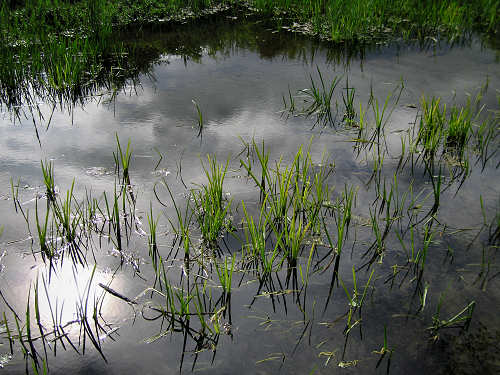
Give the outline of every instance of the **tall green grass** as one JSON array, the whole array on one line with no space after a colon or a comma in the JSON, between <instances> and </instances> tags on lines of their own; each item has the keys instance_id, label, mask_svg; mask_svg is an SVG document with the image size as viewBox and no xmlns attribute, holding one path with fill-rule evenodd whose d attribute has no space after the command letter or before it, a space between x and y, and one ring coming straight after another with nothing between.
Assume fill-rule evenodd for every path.
<instances>
[{"instance_id":1,"label":"tall green grass","mask_svg":"<svg viewBox=\"0 0 500 375\"><path fill-rule=\"evenodd\" d=\"M229 161L224 165L218 163L216 157L207 155L208 166L202 162L204 172L207 179L207 183L203 185L197 190L192 190L192 196L196 213L196 217L203 239L208 247L217 248L217 241L224 231L231 231L231 224L228 218L230 213L231 201L226 202L225 195L223 192L223 186Z\"/></svg>"},{"instance_id":2,"label":"tall green grass","mask_svg":"<svg viewBox=\"0 0 500 375\"><path fill-rule=\"evenodd\" d=\"M408 144L401 147L404 154L408 148L406 160L401 156L400 165L405 165L408 160L412 159L412 169L415 155L417 161L423 158L428 171L432 172L436 168L442 168L434 163L442 164L443 160L448 163L452 182L462 177L462 182L470 173L470 157L476 157L476 164L481 163L483 170L487 164L498 152L498 128L497 124L498 118L492 109L486 110L482 100L484 95L488 88L488 82L478 90L475 96L468 95L465 104L450 103L452 104L441 103L441 98L428 99L425 95L421 99L421 108L418 120L409 133Z\"/></svg>"},{"instance_id":3,"label":"tall green grass","mask_svg":"<svg viewBox=\"0 0 500 375\"><path fill-rule=\"evenodd\" d=\"M360 0L355 2L344 0L250 0L246 1L232 0L171 0L167 2L142 0L132 2L121 0L112 2L104 0L83 0L79 1L59 0L46 1L42 0L30 0L16 3L3 2L2 13L3 19L14 27L19 27L21 33L28 27L27 21L37 25L37 30L43 31L66 28L70 25L80 25L92 31L113 25L122 25L151 23L163 19L172 19L185 17L189 15L187 11L198 13L216 6L249 6L262 12L281 16L286 11L286 17L297 20L310 21L315 31L328 36L334 40L362 39L368 38L370 34L382 34L392 32L400 32L405 35L432 32L447 32L451 33L475 27L488 32L494 32L498 30L499 19L498 14L499 4L498 0L486 0L468 1L448 0L438 1L432 0L423 2L415 0Z\"/></svg>"},{"instance_id":4,"label":"tall green grass","mask_svg":"<svg viewBox=\"0 0 500 375\"><path fill-rule=\"evenodd\" d=\"M303 27L303 31L316 34L334 41L363 41L387 37L387 35L401 35L406 38L420 38L430 35L437 35L446 34L453 37L470 30L477 29L490 33L497 33L499 29L499 12L500 2L496 0L460 1L454 0L435 1L401 0L390 1L382 0L361 0L357 1L339 0L335 1L321 0L256 0L251 2L264 12L280 14L279 11L286 11L286 15L281 17L305 23L309 27Z\"/></svg>"},{"instance_id":5,"label":"tall green grass","mask_svg":"<svg viewBox=\"0 0 500 375\"><path fill-rule=\"evenodd\" d=\"M304 96L306 105L301 111L306 117L313 116L316 118L315 125L319 124L324 126L329 125L335 125L336 117L332 112L333 101L333 95L336 88L340 81L340 77L334 77L330 84L326 84L320 71L317 67L319 81L317 84L311 74L310 79L311 85L309 89L304 89L300 91Z\"/></svg>"}]
</instances>

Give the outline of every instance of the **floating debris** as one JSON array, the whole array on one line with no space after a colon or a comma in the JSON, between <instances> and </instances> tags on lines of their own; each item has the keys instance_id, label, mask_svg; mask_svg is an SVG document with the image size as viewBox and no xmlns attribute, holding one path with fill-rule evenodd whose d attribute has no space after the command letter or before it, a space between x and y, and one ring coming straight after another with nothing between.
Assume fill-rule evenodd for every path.
<instances>
[{"instance_id":1,"label":"floating debris","mask_svg":"<svg viewBox=\"0 0 500 375\"><path fill-rule=\"evenodd\" d=\"M5 367L4 366L6 365L12 360L13 356L9 354L4 354L0 355L0 369Z\"/></svg>"},{"instance_id":2,"label":"floating debris","mask_svg":"<svg viewBox=\"0 0 500 375\"><path fill-rule=\"evenodd\" d=\"M85 173L90 176L99 177L113 174L113 172L107 170L106 168L102 167L91 167L87 168Z\"/></svg>"},{"instance_id":3,"label":"floating debris","mask_svg":"<svg viewBox=\"0 0 500 375\"><path fill-rule=\"evenodd\" d=\"M230 336L232 336L232 325L230 323L226 322L222 325L222 326L224 334Z\"/></svg>"},{"instance_id":4,"label":"floating debris","mask_svg":"<svg viewBox=\"0 0 500 375\"><path fill-rule=\"evenodd\" d=\"M167 177L171 172L163 168L161 169L156 170L152 172L151 172L154 176L163 177Z\"/></svg>"},{"instance_id":5,"label":"floating debris","mask_svg":"<svg viewBox=\"0 0 500 375\"><path fill-rule=\"evenodd\" d=\"M120 257L122 254L119 250L114 247L113 246L112 250L110 250L108 251L108 255L115 257Z\"/></svg>"},{"instance_id":6,"label":"floating debris","mask_svg":"<svg viewBox=\"0 0 500 375\"><path fill-rule=\"evenodd\" d=\"M3 258L6 256L6 251L4 250L0 255L0 273L2 273L5 268L5 265L1 263ZM2 327L0 324L0 332L1 334L1 329Z\"/></svg>"},{"instance_id":7,"label":"floating debris","mask_svg":"<svg viewBox=\"0 0 500 375\"><path fill-rule=\"evenodd\" d=\"M357 365L359 361L360 360L355 360L351 361L342 361L338 363L338 367L345 368L358 366Z\"/></svg>"},{"instance_id":8,"label":"floating debris","mask_svg":"<svg viewBox=\"0 0 500 375\"><path fill-rule=\"evenodd\" d=\"M120 258L121 258L124 263L131 266L134 269L135 273L140 273L140 265L145 263L144 259L143 259L135 254L124 250L120 251L114 247L112 249L108 251L108 255L113 257Z\"/></svg>"}]
</instances>

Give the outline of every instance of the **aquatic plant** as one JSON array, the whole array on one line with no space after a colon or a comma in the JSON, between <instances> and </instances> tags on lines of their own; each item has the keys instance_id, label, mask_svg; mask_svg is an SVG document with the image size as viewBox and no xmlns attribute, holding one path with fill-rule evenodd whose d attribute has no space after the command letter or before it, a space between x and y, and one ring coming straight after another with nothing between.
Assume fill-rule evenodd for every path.
<instances>
[{"instance_id":1,"label":"aquatic plant","mask_svg":"<svg viewBox=\"0 0 500 375\"><path fill-rule=\"evenodd\" d=\"M178 249L182 249L184 253L184 259L189 262L189 257L192 246L191 234L190 227L194 213L192 211L188 200L184 213L183 214L176 202L169 186L164 177L162 180L162 184L167 190L172 201L176 215L177 223L175 223L172 219L168 219L172 229L175 234L174 246L177 245L177 250L174 256L177 256ZM164 207L169 207L160 200L155 185L154 191L156 198Z\"/></svg>"},{"instance_id":2,"label":"aquatic plant","mask_svg":"<svg viewBox=\"0 0 500 375\"><path fill-rule=\"evenodd\" d=\"M343 288L348 300L348 311L346 315L346 325L343 332L345 339L344 347L342 356L342 360L344 360L347 342L351 331L354 327L359 326L361 337L362 335L362 330L361 326L362 320L362 307L375 270L372 270L362 292L358 290L356 272L353 266L352 271L353 290L350 294L343 280L339 277L338 279ZM358 314L358 319L355 318L356 311Z\"/></svg>"},{"instance_id":3,"label":"aquatic plant","mask_svg":"<svg viewBox=\"0 0 500 375\"><path fill-rule=\"evenodd\" d=\"M52 247L50 239L48 237L49 235L47 231L49 223L49 216L50 212L49 207L46 211L45 219L43 221L41 225L38 213L38 203L36 200L35 207L35 214L38 239L40 246L42 257L46 257L49 259L53 258L55 252Z\"/></svg>"},{"instance_id":4,"label":"aquatic plant","mask_svg":"<svg viewBox=\"0 0 500 375\"><path fill-rule=\"evenodd\" d=\"M208 181L206 185L202 185L199 190L192 190L192 196L196 213L196 217L203 239L208 247L217 248L217 241L223 230L231 231L231 225L227 218L230 211L231 201L225 203L223 191L223 185L229 161L228 159L225 166L218 164L215 156L211 157L207 154L208 167L202 164L205 175Z\"/></svg>"},{"instance_id":5,"label":"aquatic plant","mask_svg":"<svg viewBox=\"0 0 500 375\"><path fill-rule=\"evenodd\" d=\"M260 208L258 220L254 220L253 216L249 215L244 201L241 202L245 220L243 228L245 237L245 241L242 247L242 257L247 265L254 265L258 273L258 277L261 284L275 271L274 262L279 253L279 240L272 251L268 251L267 244L267 239L269 235L269 228L271 228L270 217L266 210L266 197Z\"/></svg>"},{"instance_id":6,"label":"aquatic plant","mask_svg":"<svg viewBox=\"0 0 500 375\"><path fill-rule=\"evenodd\" d=\"M51 161L43 163L41 160L41 167L43 176L43 180L46 188L46 194L48 201L53 202L56 200L56 188L55 183L54 170L53 165Z\"/></svg>"},{"instance_id":7,"label":"aquatic plant","mask_svg":"<svg viewBox=\"0 0 500 375\"><path fill-rule=\"evenodd\" d=\"M431 333L436 341L439 337L439 331L444 328L460 328L464 330L467 330L470 324L475 307L476 304L475 301L470 302L467 306L454 315L448 319L441 319L440 314L444 298L444 294L441 294L438 304L436 312L432 318L433 325L427 328Z\"/></svg>"},{"instance_id":8,"label":"aquatic plant","mask_svg":"<svg viewBox=\"0 0 500 375\"><path fill-rule=\"evenodd\" d=\"M340 82L340 77L334 77L329 85L326 85L319 67L317 69L319 80L319 84L316 83L312 75L310 75L310 81L311 85L310 88L301 90L300 91L304 96L304 101L307 105L299 112L307 117L311 116L315 117L315 125L327 126L325 125L335 126L336 116L333 115L332 110L334 92L337 86Z\"/></svg>"},{"instance_id":9,"label":"aquatic plant","mask_svg":"<svg viewBox=\"0 0 500 375\"><path fill-rule=\"evenodd\" d=\"M197 114L197 120L198 132L198 136L202 136L202 134L204 126L204 122L203 115L199 106L197 102L193 99L192 102L194 104Z\"/></svg>"},{"instance_id":10,"label":"aquatic plant","mask_svg":"<svg viewBox=\"0 0 500 375\"><path fill-rule=\"evenodd\" d=\"M384 341L383 345L381 349L377 351L372 352L381 356L380 357L376 364L375 368L378 368L382 362L386 355L388 355L387 363L386 372L389 373L392 356L394 349L390 349L388 346L387 329L387 328L384 324Z\"/></svg>"},{"instance_id":11,"label":"aquatic plant","mask_svg":"<svg viewBox=\"0 0 500 375\"><path fill-rule=\"evenodd\" d=\"M334 244L327 228L325 218L322 219L324 228L324 232L330 245L331 259L329 266L334 261L331 280L330 282L328 296L325 303L324 311L326 311L332 295L336 281L338 285L340 260L342 254L345 241L348 235L350 222L351 222L353 204L356 192L354 188L345 186L341 199L338 198L335 205L336 209L334 212L336 224L337 240L335 244Z\"/></svg>"},{"instance_id":12,"label":"aquatic plant","mask_svg":"<svg viewBox=\"0 0 500 375\"><path fill-rule=\"evenodd\" d=\"M122 171L122 183L125 185L130 185L130 181L129 170L132 153L132 149L130 147L130 138L129 140L125 152L123 152L118 136L119 135L115 133L117 145L117 150L113 154L115 162L115 172L120 176L120 167Z\"/></svg>"},{"instance_id":13,"label":"aquatic plant","mask_svg":"<svg viewBox=\"0 0 500 375\"><path fill-rule=\"evenodd\" d=\"M151 259L153 268L157 279L160 277L161 273L159 267L160 267L161 257L159 254L157 239L157 228L159 217L155 219L153 213L152 203L150 201L150 210L147 216L148 225L149 229L148 243L149 251L149 256ZM155 280L155 285L154 283L153 288L155 287L158 280Z\"/></svg>"},{"instance_id":14,"label":"aquatic plant","mask_svg":"<svg viewBox=\"0 0 500 375\"><path fill-rule=\"evenodd\" d=\"M355 124L354 119L355 121L356 115L355 106L354 104L355 88L349 87L349 81L347 75L346 80L345 94L343 91L342 94L342 98L344 105L345 109L343 119L347 124L351 125Z\"/></svg>"},{"instance_id":15,"label":"aquatic plant","mask_svg":"<svg viewBox=\"0 0 500 375\"><path fill-rule=\"evenodd\" d=\"M228 257L224 257L224 263L219 265L215 260L215 266L220 285L223 291L222 298L222 304L225 305L229 302L231 297L232 279L234 270L235 262L235 258L234 254L231 258L231 262L232 263L228 264Z\"/></svg>"}]
</instances>

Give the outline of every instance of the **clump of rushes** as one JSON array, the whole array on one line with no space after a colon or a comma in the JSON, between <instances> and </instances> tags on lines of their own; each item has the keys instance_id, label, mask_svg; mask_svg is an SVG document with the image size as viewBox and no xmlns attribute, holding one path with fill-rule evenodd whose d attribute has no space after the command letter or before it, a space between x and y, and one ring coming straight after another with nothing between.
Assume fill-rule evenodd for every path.
<instances>
[{"instance_id":1,"label":"clump of rushes","mask_svg":"<svg viewBox=\"0 0 500 375\"><path fill-rule=\"evenodd\" d=\"M248 266L252 266L259 276L260 287L264 284L275 270L274 263L279 253L279 241L276 241L273 251L268 251L266 243L269 235L270 222L270 218L266 210L267 196L260 208L258 221L254 220L253 216L249 215L244 201L242 201L242 206L245 219L244 226L245 242L242 248L243 252L243 258Z\"/></svg>"},{"instance_id":2,"label":"clump of rushes","mask_svg":"<svg viewBox=\"0 0 500 375\"><path fill-rule=\"evenodd\" d=\"M277 162L274 170L264 173L267 179L268 189L266 193L268 196L268 203L270 207L271 224L276 226L278 231L283 230L290 221L289 217L295 217L302 214L301 220L306 221L307 206L309 206L312 193L312 189L310 172L312 168L311 158L308 150L305 156L301 144L290 165L282 166L283 162L281 157ZM255 176L252 173L252 177L256 180Z\"/></svg>"},{"instance_id":3,"label":"clump of rushes","mask_svg":"<svg viewBox=\"0 0 500 375\"><path fill-rule=\"evenodd\" d=\"M389 121L398 104L405 86L403 80L390 92L386 96L382 106L373 93L373 88L370 89L370 96L367 105L364 110L361 102L359 105L359 120L355 123L354 118L350 123L358 128L357 135L353 140L358 154L365 148L373 150L376 145L374 153L374 171L377 172L382 165L383 158L387 149L385 134L385 127ZM348 109L354 111L354 94L351 92L351 97L344 100ZM369 123L367 112L369 109L371 112L370 116L373 120L372 124ZM382 144L386 146L385 148L382 148ZM371 176L376 177L375 173Z\"/></svg>"},{"instance_id":4,"label":"clump of rushes","mask_svg":"<svg viewBox=\"0 0 500 375\"><path fill-rule=\"evenodd\" d=\"M80 246L81 241L80 224L83 218L83 214L80 206L74 204L74 199L73 190L75 181L73 180L70 190L67 191L64 201L60 199L58 202L53 204L54 215L61 236L63 236L68 246L67 248L74 263L86 264L85 254Z\"/></svg>"},{"instance_id":5,"label":"clump of rushes","mask_svg":"<svg viewBox=\"0 0 500 375\"><path fill-rule=\"evenodd\" d=\"M459 151L461 156L470 138L472 130L472 115L470 105L468 105L462 108L453 107L450 112L450 116L448 122L448 128L446 136L446 147L454 148Z\"/></svg>"},{"instance_id":6,"label":"clump of rushes","mask_svg":"<svg viewBox=\"0 0 500 375\"><path fill-rule=\"evenodd\" d=\"M83 232L82 228L86 226L85 219L85 210L82 203L76 201L73 194L75 183L73 179L70 189L66 193L64 199L58 196L56 192L53 164L51 162L45 163L42 160L41 164L43 177L46 188L47 204L45 214L45 218L41 219L39 214L38 197L36 200L36 225L40 248L43 259L48 259L52 262L53 258L58 254L64 257L64 251L58 251L57 244L60 237L65 245L58 250L66 250L69 254L73 262L83 264L86 262L85 255L81 246L83 244Z\"/></svg>"},{"instance_id":7,"label":"clump of rushes","mask_svg":"<svg viewBox=\"0 0 500 375\"><path fill-rule=\"evenodd\" d=\"M228 263L228 257L224 257L224 263L220 264L216 261L214 262L220 286L222 289L222 303L225 307L230 305L231 294L233 271L234 273L235 259L234 254L231 258L231 264Z\"/></svg>"},{"instance_id":8,"label":"clump of rushes","mask_svg":"<svg viewBox=\"0 0 500 375\"><path fill-rule=\"evenodd\" d=\"M260 200L261 202L265 199L266 195L266 191L267 187L271 186L271 178L270 171L268 166L269 160L269 152L265 152L265 144L263 139L261 150L257 145L253 139L252 141L251 147L248 143L246 146L247 152L247 160L240 159L240 165L244 167L249 175L254 181L260 191ZM252 160L249 156L256 154L260 164L261 173L260 180L256 173L253 168Z\"/></svg>"},{"instance_id":9,"label":"clump of rushes","mask_svg":"<svg viewBox=\"0 0 500 375\"><path fill-rule=\"evenodd\" d=\"M294 115L297 111L295 103L295 98L292 94L292 93L289 87L288 90L288 98L289 102L288 104L287 99L284 94L282 97L284 108L282 112L281 111L283 117L283 115L288 119L289 115Z\"/></svg>"},{"instance_id":10,"label":"clump of rushes","mask_svg":"<svg viewBox=\"0 0 500 375\"><path fill-rule=\"evenodd\" d=\"M198 137L202 136L204 125L203 115L199 106L197 102L193 99L192 102L194 105L197 112L197 119L198 133Z\"/></svg>"},{"instance_id":11,"label":"clump of rushes","mask_svg":"<svg viewBox=\"0 0 500 375\"><path fill-rule=\"evenodd\" d=\"M74 179L69 191L67 191L65 200L59 200L58 204L54 204L54 214L57 221L62 230L62 233L68 243L74 242L76 238L76 231L78 228L81 216L77 212L75 216L72 212L72 205L74 197L73 195L74 183Z\"/></svg>"},{"instance_id":12,"label":"clump of rushes","mask_svg":"<svg viewBox=\"0 0 500 375\"><path fill-rule=\"evenodd\" d=\"M144 291L143 294L150 291L159 296L164 300L161 304L157 304L145 306L143 310L144 315L147 320L154 321L158 319L162 319L161 332L145 339L145 343L152 343L174 332L179 332L184 336L184 340L180 362L180 369L182 369L188 338L197 344L194 349L195 357L193 367L199 352L211 348L215 350L221 330L219 323L220 316L225 310L227 306L220 306L220 302L214 306L211 306L212 298L211 294L208 290L206 281L200 285L196 282L192 287L188 288L183 285L179 287L174 286L166 277L166 273L163 272L162 282L164 291L162 292L156 289L149 288Z\"/></svg>"},{"instance_id":13,"label":"clump of rushes","mask_svg":"<svg viewBox=\"0 0 500 375\"><path fill-rule=\"evenodd\" d=\"M500 110L498 110L495 116L489 116L478 124L477 128L474 133L475 146L478 156L478 163L480 161L483 171L489 161L497 154L500 149L495 141L498 137L500 133L498 124L500 123ZM500 95L498 96L499 102L499 109L500 107Z\"/></svg>"},{"instance_id":14,"label":"clump of rushes","mask_svg":"<svg viewBox=\"0 0 500 375\"><path fill-rule=\"evenodd\" d=\"M301 216L304 223L310 223L310 229L312 234L319 235L321 231L321 224L319 218L320 211L323 207L325 202L329 201L329 196L330 192L328 184L326 181L328 177L333 171L334 165L328 161L328 158L324 154L319 165L313 164L310 151L311 147L312 139L311 139L308 147L304 152L301 144L292 165L295 170L293 178L291 197L292 202L291 206L292 210L291 215L297 216Z\"/></svg>"},{"instance_id":15,"label":"clump of rushes","mask_svg":"<svg viewBox=\"0 0 500 375\"><path fill-rule=\"evenodd\" d=\"M479 91L474 99L469 96L465 105L461 106L456 104L449 106L445 104L441 105L441 98L433 98L429 101L424 95L421 100L421 113L418 131L411 148L415 150L418 146L426 159L432 160L441 152L457 158L463 170L468 168L468 161L463 158L473 135L476 142L476 149L479 155L479 160L483 160L483 166L495 154L496 150L492 153L488 149L491 143L496 137L498 133L490 117L481 120L484 105L481 105L481 100L487 88L487 83Z\"/></svg>"},{"instance_id":16,"label":"clump of rushes","mask_svg":"<svg viewBox=\"0 0 500 375\"><path fill-rule=\"evenodd\" d=\"M53 165L51 161L45 162L41 161L41 166L43 177L44 182L46 189L46 195L49 202L55 202L56 198L56 190L55 183L54 170Z\"/></svg>"},{"instance_id":17,"label":"clump of rushes","mask_svg":"<svg viewBox=\"0 0 500 375\"><path fill-rule=\"evenodd\" d=\"M130 140L128 141L126 150L123 152L117 133L116 135L117 147L117 151L113 153L115 161L115 168L118 175L120 174L120 165L122 169L122 183L125 185L130 185L129 169L132 152L130 145Z\"/></svg>"},{"instance_id":18,"label":"clump of rushes","mask_svg":"<svg viewBox=\"0 0 500 375\"><path fill-rule=\"evenodd\" d=\"M297 154L291 166L281 167L282 159L279 160L276 164L276 168L274 172L274 176L271 181L269 191L270 189L269 197L270 213L273 223L277 225L278 229L282 229L285 225L285 223L288 219L288 211L293 202L291 194L291 190L293 185L294 170L293 164L298 160L299 154Z\"/></svg>"},{"instance_id":19,"label":"clump of rushes","mask_svg":"<svg viewBox=\"0 0 500 375\"><path fill-rule=\"evenodd\" d=\"M440 98L432 98L430 102L428 100L424 95L421 100L422 112L417 136L416 143L422 147L424 155L424 157L432 159L436 155L444 134L445 134L446 112L446 104L441 109L440 104Z\"/></svg>"},{"instance_id":20,"label":"clump of rushes","mask_svg":"<svg viewBox=\"0 0 500 375\"><path fill-rule=\"evenodd\" d=\"M292 280L293 289L297 289L297 264L298 258L301 254L304 247L304 238L309 234L310 222L304 222L302 218L295 215L293 215L290 220L283 221L283 224L277 231L275 226L273 226L278 242L283 253L287 260L288 265L286 281L288 286L288 284L291 278Z\"/></svg>"},{"instance_id":21,"label":"clump of rushes","mask_svg":"<svg viewBox=\"0 0 500 375\"><path fill-rule=\"evenodd\" d=\"M318 170L314 172L312 179L312 198L309 202L307 208L307 215L308 219L311 223L311 230L316 234L320 234L321 230L320 212L322 208L327 207L330 200L330 187L327 181L328 177L334 172L335 164L329 162L325 156L322 160Z\"/></svg>"},{"instance_id":22,"label":"clump of rushes","mask_svg":"<svg viewBox=\"0 0 500 375\"><path fill-rule=\"evenodd\" d=\"M266 253L266 240L268 236L267 231L268 216L266 215L265 204L267 199L265 199L260 210L258 221L254 220L254 216L249 215L244 201L241 202L245 220L243 227L245 238L245 242L242 248L242 255L247 264L254 263L256 267L260 255Z\"/></svg>"},{"instance_id":23,"label":"clump of rushes","mask_svg":"<svg viewBox=\"0 0 500 375\"><path fill-rule=\"evenodd\" d=\"M108 224L108 230L110 234L113 232L115 236L114 240L111 235L108 238L108 240L113 242L114 246L121 252L123 249L122 238L121 215L120 216L119 200L120 194L123 193L124 195L125 188L124 186L120 193L118 192L117 187L115 182L114 191L112 196L109 200L105 191L103 194L106 211L105 217Z\"/></svg>"},{"instance_id":24,"label":"clump of rushes","mask_svg":"<svg viewBox=\"0 0 500 375\"><path fill-rule=\"evenodd\" d=\"M348 76L346 82L345 92L346 93L342 92L342 98L344 105L345 109L343 117L344 122L349 125L355 125L356 113L354 104L355 88L349 86Z\"/></svg>"},{"instance_id":25,"label":"clump of rushes","mask_svg":"<svg viewBox=\"0 0 500 375\"><path fill-rule=\"evenodd\" d=\"M381 136L384 137L385 136L384 131L385 127L392 115L398 104L405 86L402 79L400 83L392 92L388 92L383 105L381 109L379 105L378 99L374 97L372 89L370 93L369 106L371 106L374 118L374 129L372 134L370 138L369 137L370 145L376 142L377 148L377 152L380 159L381 152L380 148L381 144ZM394 94L397 93L397 95L391 108L389 110L389 105Z\"/></svg>"},{"instance_id":26,"label":"clump of rushes","mask_svg":"<svg viewBox=\"0 0 500 375\"><path fill-rule=\"evenodd\" d=\"M470 324L475 307L476 304L474 300L468 304L460 311L449 319L441 319L441 310L444 298L444 294L441 294L438 304L436 312L432 318L432 326L427 328L431 333L434 340L439 340L439 331L444 328L460 328L464 330L467 330Z\"/></svg>"},{"instance_id":27,"label":"clump of rushes","mask_svg":"<svg viewBox=\"0 0 500 375\"><path fill-rule=\"evenodd\" d=\"M216 248L218 238L224 230L231 230L231 225L227 218L231 205L231 201L226 203L223 192L223 185L229 161L229 158L225 165L218 164L215 156L207 155L208 166L202 163L203 168L206 177L208 181L206 185L202 185L199 190L193 190L192 195L194 202L196 214L196 218L204 241L206 245L212 248Z\"/></svg>"},{"instance_id":28,"label":"clump of rushes","mask_svg":"<svg viewBox=\"0 0 500 375\"><path fill-rule=\"evenodd\" d=\"M403 280L405 279L410 271L413 271L414 277L418 285L422 281L425 268L428 251L433 239L434 233L431 228L431 224L426 224L424 228L422 247L418 248L415 242L414 226L410 227L410 238L408 248L405 244L400 234L396 232L397 237L407 257L407 263L406 267L408 271Z\"/></svg>"},{"instance_id":29,"label":"clump of rushes","mask_svg":"<svg viewBox=\"0 0 500 375\"><path fill-rule=\"evenodd\" d=\"M52 244L51 240L47 231L49 222L50 206L46 209L45 219L40 223L38 211L38 199L35 202L35 215L37 231L42 257L45 261L46 256L50 261L53 257L55 252L51 244Z\"/></svg>"},{"instance_id":30,"label":"clump of rushes","mask_svg":"<svg viewBox=\"0 0 500 375\"><path fill-rule=\"evenodd\" d=\"M310 104L301 110L301 114L303 114L307 117L314 116L316 120L314 125L320 125L324 126L328 125L335 126L336 117L332 113L332 102L335 89L340 82L340 77L336 76L332 80L328 87L324 80L321 72L317 66L317 70L319 79L319 85L317 85L311 74L310 77L311 87L308 89L304 89L300 91L305 97L304 102Z\"/></svg>"}]
</instances>

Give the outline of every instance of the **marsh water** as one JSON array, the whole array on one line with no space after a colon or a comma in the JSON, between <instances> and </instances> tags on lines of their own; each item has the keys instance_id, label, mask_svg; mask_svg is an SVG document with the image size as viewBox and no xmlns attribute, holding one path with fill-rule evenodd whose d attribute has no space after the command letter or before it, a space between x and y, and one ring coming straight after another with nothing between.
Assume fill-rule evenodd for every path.
<instances>
[{"instance_id":1,"label":"marsh water","mask_svg":"<svg viewBox=\"0 0 500 375\"><path fill-rule=\"evenodd\" d=\"M487 109L498 110L497 96L500 85L499 54L473 36L460 43L404 43L399 41L360 48L334 46L285 31L275 30L256 20L245 21L229 19L197 25L180 25L172 29L135 31L119 36L134 49L138 74L114 91L104 87L74 104L48 102L41 98L14 109L3 105L0 120L0 224L4 228L0 241L0 288L4 297L0 303L12 330L15 326L12 309L25 321L27 306L37 279L39 284L41 322L49 331L55 310L59 326L65 326L67 338L34 342L52 373L99 374L195 372L217 374L274 374L379 373L409 374L487 371L498 370L499 288L497 247L489 242L490 224L499 210L500 187L497 155L481 164L471 152L471 171L456 181L450 176L456 164L446 164L441 196L422 278L395 272L407 263L406 250L410 248L410 230L399 241L395 223L375 261L364 267L371 256L362 257L375 239L370 217L376 211L383 229L385 212L377 198L376 184L390 186L397 174L399 195L412 192L404 212L419 210L415 228L415 248L424 247L424 226L430 219L424 215L434 206L433 184L421 163L400 165L401 139L418 120L422 95L441 98L442 103L464 103L487 85L482 102ZM275 274L273 286L260 288L257 276L244 267L240 255L244 237L242 200L249 212L258 218L259 192L241 162L256 158L250 147L253 141L261 148L263 140L272 168L291 164L300 146L309 151L313 168L331 164L333 171L328 177L332 202L348 189L355 191L352 219L334 287L328 304L333 268L324 242L318 242L306 288L300 280L306 269L313 239L304 239L298 290L287 279L285 266ZM231 200L231 219L236 230L220 241L220 257L236 254L229 315L217 316L223 329L214 341L200 334L187 337L182 331L166 332L165 322L146 308L163 300L146 289L156 284L148 246L148 214L151 207L158 220L157 243L172 284L181 285L188 272L180 256L172 253L177 217L166 183L181 212L187 207L189 191L207 183L202 163L207 166L206 154L216 155L219 163L229 162L223 188L227 201ZM74 180L74 199L113 193L117 181L114 155L118 135L123 149L131 141L130 179L135 198L132 224L121 249L96 233L85 265L75 265L68 256L51 267L42 261L34 217L46 201L40 161L52 161L59 196L64 196ZM369 108L371 93L381 107L389 94L385 132L383 170L373 179L375 149L360 146L356 128L343 125L343 110L339 109L334 124L315 124L315 117L289 112L289 92L301 107L312 80L319 82L319 71L325 82L341 77L334 98L341 108L346 86L354 88L356 107ZM98 337L102 354L85 338L79 324L67 324L75 320L88 284L90 299L101 295ZM11 356L3 324L0 343L1 373L32 372L18 343ZM474 309L466 331L459 323L433 330L433 324L456 316L474 301ZM347 292L353 294L357 284L358 296L366 290L362 307L355 311L355 324L346 332L347 313L355 306ZM322 223L337 241L336 216L329 213ZM219 280L207 271L203 275L215 295L220 292ZM28 217L29 227L13 200L11 182L18 189L17 198ZM139 297L133 305L101 288L100 283L130 299ZM193 248L202 246L193 223ZM195 102L201 112L203 125L200 130ZM384 344L384 330L387 338L386 354L382 359Z\"/></svg>"}]
</instances>

